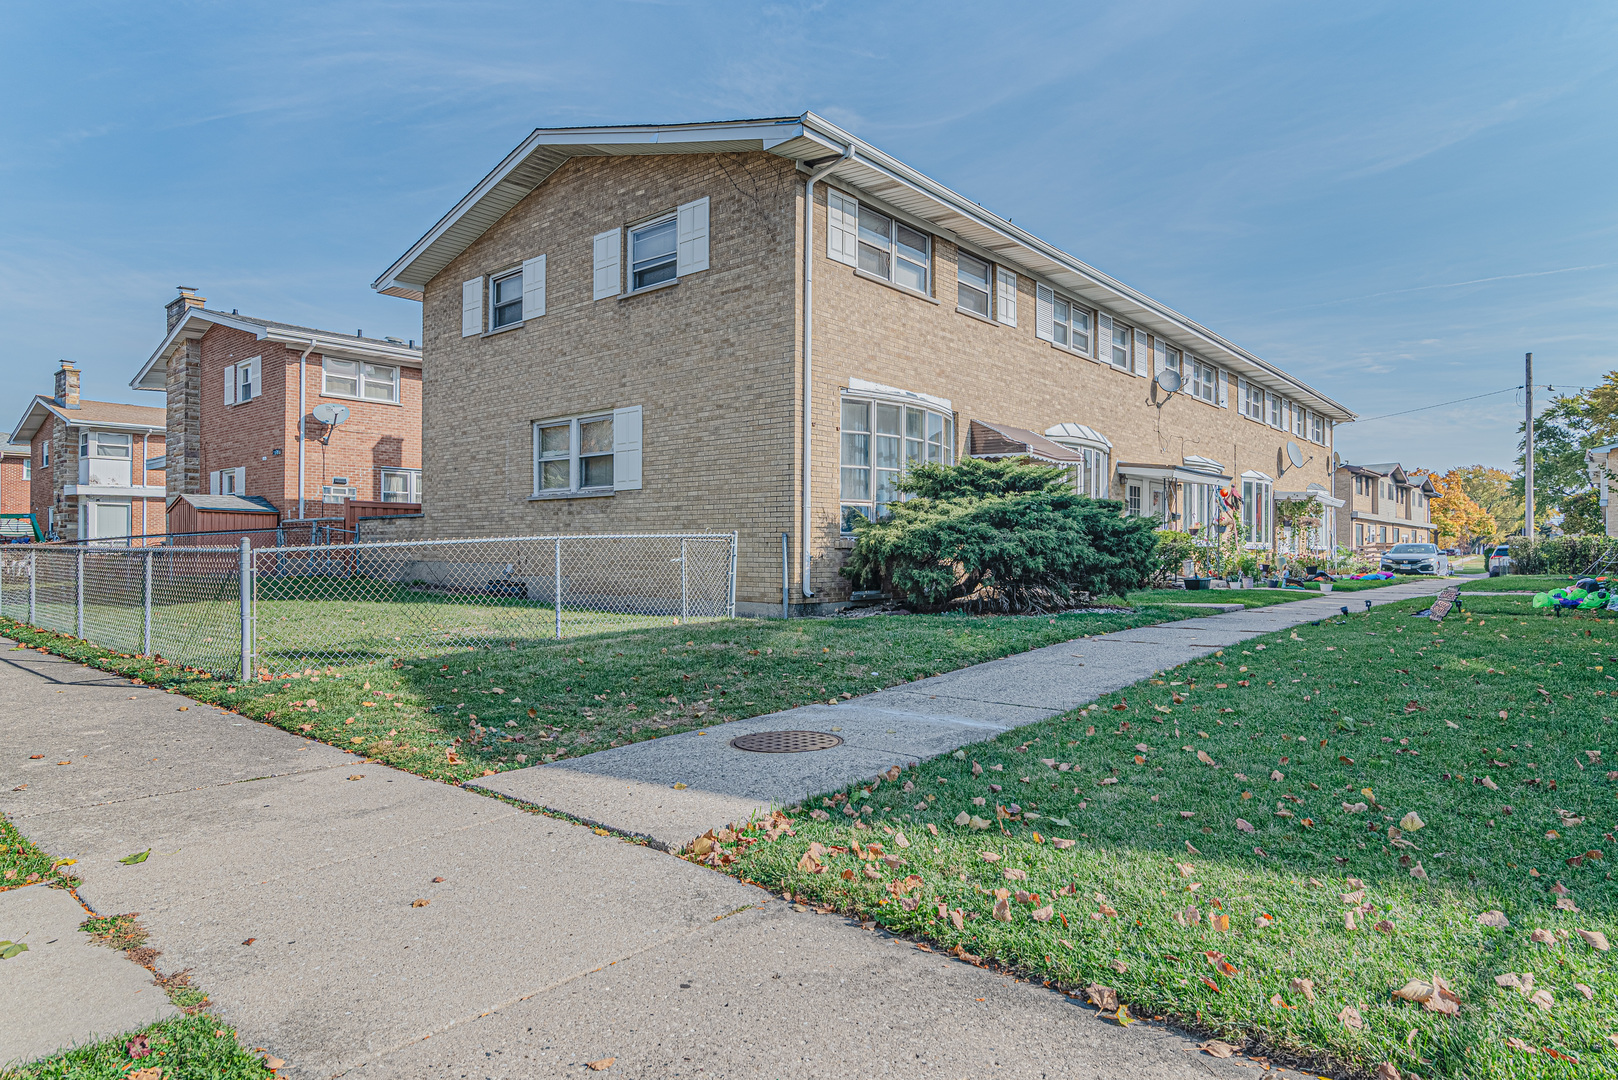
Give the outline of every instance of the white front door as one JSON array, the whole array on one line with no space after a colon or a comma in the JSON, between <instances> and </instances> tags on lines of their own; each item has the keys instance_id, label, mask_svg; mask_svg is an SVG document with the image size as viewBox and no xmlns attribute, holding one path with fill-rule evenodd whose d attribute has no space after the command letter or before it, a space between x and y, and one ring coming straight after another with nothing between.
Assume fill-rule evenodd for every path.
<instances>
[{"instance_id":1,"label":"white front door","mask_svg":"<svg viewBox=\"0 0 1618 1080\"><path fill-rule=\"evenodd\" d=\"M96 501L88 503L89 517L89 539L112 538L127 537L131 532L131 506L129 502L113 501Z\"/></svg>"}]
</instances>

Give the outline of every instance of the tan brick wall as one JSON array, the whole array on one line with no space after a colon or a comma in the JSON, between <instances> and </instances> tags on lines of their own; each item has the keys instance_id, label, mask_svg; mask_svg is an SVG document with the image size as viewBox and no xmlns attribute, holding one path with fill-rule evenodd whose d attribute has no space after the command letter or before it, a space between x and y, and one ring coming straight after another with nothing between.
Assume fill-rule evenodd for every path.
<instances>
[{"instance_id":1,"label":"tan brick wall","mask_svg":"<svg viewBox=\"0 0 1618 1080\"><path fill-rule=\"evenodd\" d=\"M266 497L289 518L297 515L298 475L298 416L297 374L300 352L280 343L260 341L251 333L215 324L201 338L191 381L199 386L193 416L170 409L170 432L195 428L195 470L183 490L189 493L208 493L211 471L246 467L245 494ZM341 476L358 489L359 499L379 499L381 468L421 468L421 369L400 367L400 403L394 404L323 395L323 354L312 352L305 363L305 408L310 411L326 400L347 407L351 413L323 445L324 425L308 420L305 469L305 516L341 516L340 508L322 505L321 486ZM262 392L245 402L225 405L224 384L226 368L256 356L260 358Z\"/></svg>"},{"instance_id":2,"label":"tan brick wall","mask_svg":"<svg viewBox=\"0 0 1618 1080\"><path fill-rule=\"evenodd\" d=\"M426 493L422 531L431 536L740 531L739 592L743 599L780 598L780 532L793 527L796 431L794 166L768 154L573 159L428 285L424 304ZM643 408L643 488L606 497L532 501L532 422L636 405ZM711 200L710 270L683 277L676 285L624 299L592 300L592 236L706 196ZM480 337L461 338L461 281L516 266L539 253L547 255L546 314L515 329Z\"/></svg>"},{"instance_id":3,"label":"tan brick wall","mask_svg":"<svg viewBox=\"0 0 1618 1080\"><path fill-rule=\"evenodd\" d=\"M394 528L410 535L444 536L626 531L740 531L738 601L755 604L780 603L780 532L793 534L793 601L798 603L796 528L801 390L799 357L802 179L790 162L759 155L574 158L427 285L424 305L426 502L423 522ZM1114 442L1112 461L1171 463L1193 453L1220 461L1231 476L1252 468L1276 477L1279 491L1329 483L1330 448L1300 440L1309 463L1281 474L1281 452L1290 435L1238 415L1233 381L1227 410L1178 394L1160 408L1148 402L1149 381L1068 353L1036 338L1034 281L1019 278L1019 327L992 324L956 311L955 246L937 237L933 257L936 303L869 279L826 257L825 188L816 191L812 584L822 602L848 597L838 542L839 393L854 377L952 400L957 420L957 456L973 418L1037 430L1072 420L1098 429ZM644 407L644 489L608 497L532 502L532 421L632 405ZM591 239L597 232L640 221L702 195L711 198L711 268L660 291L623 299L591 301ZM547 257L547 314L515 331L461 338L461 281L506 269L543 252Z\"/></svg>"}]
</instances>

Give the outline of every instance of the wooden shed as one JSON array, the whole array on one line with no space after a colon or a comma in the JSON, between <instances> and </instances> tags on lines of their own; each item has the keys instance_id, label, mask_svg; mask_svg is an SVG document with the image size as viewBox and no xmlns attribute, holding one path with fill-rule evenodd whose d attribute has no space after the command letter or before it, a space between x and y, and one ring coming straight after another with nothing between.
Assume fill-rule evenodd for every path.
<instances>
[{"instance_id":1,"label":"wooden shed","mask_svg":"<svg viewBox=\"0 0 1618 1080\"><path fill-rule=\"evenodd\" d=\"M272 503L260 496L182 494L171 499L167 506L167 531L178 546L239 545L243 536L247 536L255 547L275 545L275 532L280 520L280 513Z\"/></svg>"}]
</instances>

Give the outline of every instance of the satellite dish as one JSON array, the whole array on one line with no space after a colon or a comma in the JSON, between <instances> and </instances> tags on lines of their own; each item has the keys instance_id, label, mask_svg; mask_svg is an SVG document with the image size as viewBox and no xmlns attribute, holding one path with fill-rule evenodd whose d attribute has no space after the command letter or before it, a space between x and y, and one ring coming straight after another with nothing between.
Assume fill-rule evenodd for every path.
<instances>
[{"instance_id":1,"label":"satellite dish","mask_svg":"<svg viewBox=\"0 0 1618 1080\"><path fill-rule=\"evenodd\" d=\"M321 403L312 409L312 416L321 423L333 426L340 425L349 417L349 409L345 406L328 403Z\"/></svg>"},{"instance_id":2,"label":"satellite dish","mask_svg":"<svg viewBox=\"0 0 1618 1080\"><path fill-rule=\"evenodd\" d=\"M1183 382L1181 374L1173 369L1166 369L1157 374L1156 381L1165 391L1171 394L1181 389Z\"/></svg>"},{"instance_id":3,"label":"satellite dish","mask_svg":"<svg viewBox=\"0 0 1618 1080\"><path fill-rule=\"evenodd\" d=\"M1293 468L1302 467L1304 463L1304 459L1302 451L1295 441L1289 440L1286 444L1286 454Z\"/></svg>"}]
</instances>

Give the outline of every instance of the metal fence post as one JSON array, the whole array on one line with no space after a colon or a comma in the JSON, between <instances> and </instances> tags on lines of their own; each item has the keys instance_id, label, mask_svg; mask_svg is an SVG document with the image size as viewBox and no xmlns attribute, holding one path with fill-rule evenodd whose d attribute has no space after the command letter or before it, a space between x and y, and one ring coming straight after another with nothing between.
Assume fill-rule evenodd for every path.
<instances>
[{"instance_id":1,"label":"metal fence post","mask_svg":"<svg viewBox=\"0 0 1618 1080\"><path fill-rule=\"evenodd\" d=\"M728 617L735 618L737 582L738 534L734 530L730 537L730 563L729 568Z\"/></svg>"},{"instance_id":2,"label":"metal fence post","mask_svg":"<svg viewBox=\"0 0 1618 1080\"><path fill-rule=\"evenodd\" d=\"M679 560L681 565L681 624L689 622L688 597L688 581L687 577L688 557L688 541L682 537L681 544L681 555Z\"/></svg>"},{"instance_id":3,"label":"metal fence post","mask_svg":"<svg viewBox=\"0 0 1618 1080\"><path fill-rule=\"evenodd\" d=\"M554 598L555 636L558 641L562 636L562 600L561 537L555 539L553 594Z\"/></svg>"},{"instance_id":4,"label":"metal fence post","mask_svg":"<svg viewBox=\"0 0 1618 1080\"><path fill-rule=\"evenodd\" d=\"M84 607L85 551L81 546L76 553L76 632L75 636L82 640L84 639Z\"/></svg>"},{"instance_id":5,"label":"metal fence post","mask_svg":"<svg viewBox=\"0 0 1618 1080\"><path fill-rule=\"evenodd\" d=\"M249 537L243 536L240 543L239 568L240 640L240 676L243 683L252 679L253 646L252 635L252 552Z\"/></svg>"},{"instance_id":6,"label":"metal fence post","mask_svg":"<svg viewBox=\"0 0 1618 1080\"><path fill-rule=\"evenodd\" d=\"M144 553L143 584L143 616L142 655L151 656L152 624L153 552L149 549Z\"/></svg>"},{"instance_id":7,"label":"metal fence post","mask_svg":"<svg viewBox=\"0 0 1618 1080\"><path fill-rule=\"evenodd\" d=\"M36 618L36 594L37 572L37 551L29 551L29 584L28 607L28 621L30 625L37 625Z\"/></svg>"}]
</instances>

